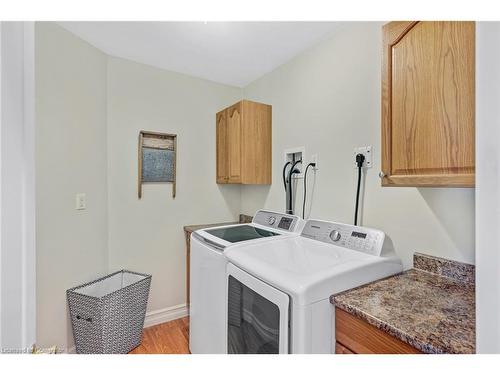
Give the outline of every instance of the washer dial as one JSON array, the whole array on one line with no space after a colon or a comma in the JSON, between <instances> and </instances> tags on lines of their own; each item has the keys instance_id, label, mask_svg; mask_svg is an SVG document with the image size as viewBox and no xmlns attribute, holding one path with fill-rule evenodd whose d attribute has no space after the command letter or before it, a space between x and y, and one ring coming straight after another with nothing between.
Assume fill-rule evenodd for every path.
<instances>
[{"instance_id":1,"label":"washer dial","mask_svg":"<svg viewBox=\"0 0 500 375\"><path fill-rule=\"evenodd\" d=\"M336 242L340 240L341 236L340 232L337 230L332 230L329 236L332 241Z\"/></svg>"}]
</instances>

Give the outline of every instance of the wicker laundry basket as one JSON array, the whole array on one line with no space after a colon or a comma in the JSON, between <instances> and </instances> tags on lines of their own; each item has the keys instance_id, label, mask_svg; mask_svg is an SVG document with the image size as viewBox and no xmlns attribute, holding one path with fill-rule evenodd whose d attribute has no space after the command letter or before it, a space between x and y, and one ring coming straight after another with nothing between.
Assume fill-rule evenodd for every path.
<instances>
[{"instance_id":1,"label":"wicker laundry basket","mask_svg":"<svg viewBox=\"0 0 500 375\"><path fill-rule=\"evenodd\" d=\"M85 284L66 290L77 354L122 354L127 353L136 347L141 343L144 322L152 275L144 274L122 270Z\"/></svg>"}]
</instances>

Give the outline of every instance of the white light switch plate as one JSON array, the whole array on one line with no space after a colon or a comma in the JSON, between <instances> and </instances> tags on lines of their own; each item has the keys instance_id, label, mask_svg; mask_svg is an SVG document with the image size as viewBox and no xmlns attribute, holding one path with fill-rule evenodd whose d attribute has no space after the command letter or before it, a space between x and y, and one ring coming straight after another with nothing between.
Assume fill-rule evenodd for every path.
<instances>
[{"instance_id":1,"label":"white light switch plate","mask_svg":"<svg viewBox=\"0 0 500 375\"><path fill-rule=\"evenodd\" d=\"M82 210L86 209L86 194L84 193L77 193L76 196L75 209L78 210Z\"/></svg>"},{"instance_id":2,"label":"white light switch plate","mask_svg":"<svg viewBox=\"0 0 500 375\"><path fill-rule=\"evenodd\" d=\"M357 163L356 165L355 157L356 155L361 153L365 156L365 160L363 164L363 168L371 168L372 166L372 146L365 146L363 147L358 147L354 148L354 155L353 162L356 169L357 167Z\"/></svg>"}]
</instances>

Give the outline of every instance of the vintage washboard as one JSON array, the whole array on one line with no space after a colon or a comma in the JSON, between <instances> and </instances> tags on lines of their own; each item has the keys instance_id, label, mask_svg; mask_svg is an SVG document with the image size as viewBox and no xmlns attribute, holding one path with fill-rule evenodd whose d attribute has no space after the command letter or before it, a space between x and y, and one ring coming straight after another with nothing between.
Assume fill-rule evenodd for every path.
<instances>
[{"instance_id":1,"label":"vintage washboard","mask_svg":"<svg viewBox=\"0 0 500 375\"><path fill-rule=\"evenodd\" d=\"M156 132L140 131L139 136L138 159L138 198L142 198L142 183L172 183L172 197L175 198L176 194L176 162L177 136L173 134L160 133Z\"/></svg>"}]
</instances>

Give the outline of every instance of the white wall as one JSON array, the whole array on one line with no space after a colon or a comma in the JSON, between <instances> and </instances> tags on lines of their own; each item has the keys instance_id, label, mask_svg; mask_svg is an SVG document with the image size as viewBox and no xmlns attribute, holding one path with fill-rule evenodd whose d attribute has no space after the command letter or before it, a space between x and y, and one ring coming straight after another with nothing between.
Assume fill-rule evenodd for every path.
<instances>
[{"instance_id":1,"label":"white wall","mask_svg":"<svg viewBox=\"0 0 500 375\"><path fill-rule=\"evenodd\" d=\"M34 184L34 110L33 106L34 84L33 68L34 52L34 31L32 22L0 22L0 82L1 86L0 101L0 159L1 163L0 188L0 342L0 348L7 350L19 350L30 347L35 341L35 288L34 203L35 199Z\"/></svg>"},{"instance_id":2,"label":"white wall","mask_svg":"<svg viewBox=\"0 0 500 375\"><path fill-rule=\"evenodd\" d=\"M242 213L250 214L261 207L279 210L284 210L285 201L281 176L284 149L297 146L305 146L307 155L319 154L319 165L311 213L311 217L351 223L353 221L356 177L356 171L353 166L353 148L357 146L372 145L374 150L374 166L367 172L362 224L383 230L391 237L397 252L402 258L406 267L411 267L413 252L418 251L474 264L474 189L392 188L381 188L378 174L380 170L381 42L381 23L350 23L337 34L243 89L245 98L264 102L273 105L273 183L271 187L246 186L242 188ZM309 192L314 182L312 177Z\"/></svg>"},{"instance_id":3,"label":"white wall","mask_svg":"<svg viewBox=\"0 0 500 375\"><path fill-rule=\"evenodd\" d=\"M477 351L481 353L500 353L500 202L500 151L499 147L500 133L500 70L500 22L478 22L476 28L476 195L476 289Z\"/></svg>"},{"instance_id":4,"label":"white wall","mask_svg":"<svg viewBox=\"0 0 500 375\"><path fill-rule=\"evenodd\" d=\"M148 311L158 311L185 304L185 242L182 227L189 224L231 221L238 217L240 206L240 187L217 185L215 181L215 113L240 99L242 90L124 60L110 57L108 62L108 136L109 226L109 261L110 271L126 268L153 275ZM137 161L138 135L140 130L163 132L177 134L177 196L173 200L170 185L162 184L144 185L142 200L137 198Z\"/></svg>"},{"instance_id":5,"label":"white wall","mask_svg":"<svg viewBox=\"0 0 500 375\"><path fill-rule=\"evenodd\" d=\"M106 55L52 23L36 23L36 144L37 254L37 344L42 347L57 344L61 350L72 346L72 335L65 294L66 289L105 274L108 269L107 175L106 86ZM87 209L82 211L75 210L75 193L86 193Z\"/></svg>"},{"instance_id":6,"label":"white wall","mask_svg":"<svg viewBox=\"0 0 500 375\"><path fill-rule=\"evenodd\" d=\"M240 188L236 186L220 186L215 183L215 112L240 99L242 90L108 56L53 23L36 23L37 197L37 277L38 291L37 308L38 330L37 344L42 347L57 344L61 350L71 348L73 341L65 294L66 289L110 272L124 268L153 274L153 281L147 313L164 313L173 308L182 311L185 304L185 245L182 227L187 224L235 220L240 212ZM137 143L140 129L178 134L177 197L172 200L170 184L144 185L142 200L137 199ZM87 210L75 211L75 193L86 192Z\"/></svg>"}]
</instances>

